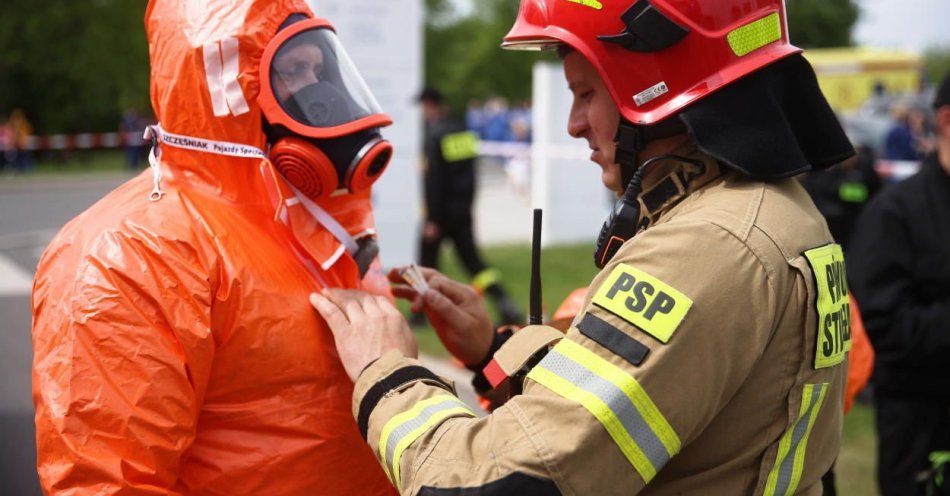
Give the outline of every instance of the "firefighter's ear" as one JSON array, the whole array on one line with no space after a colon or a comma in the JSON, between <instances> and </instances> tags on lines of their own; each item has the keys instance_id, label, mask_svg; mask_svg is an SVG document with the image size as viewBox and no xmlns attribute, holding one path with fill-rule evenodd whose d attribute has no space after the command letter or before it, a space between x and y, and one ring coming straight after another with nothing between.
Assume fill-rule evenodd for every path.
<instances>
[{"instance_id":1,"label":"firefighter's ear","mask_svg":"<svg viewBox=\"0 0 950 496\"><path fill-rule=\"evenodd\" d=\"M944 139L950 139L950 105L943 105L936 110L935 115L935 128L939 136Z\"/></svg>"}]
</instances>

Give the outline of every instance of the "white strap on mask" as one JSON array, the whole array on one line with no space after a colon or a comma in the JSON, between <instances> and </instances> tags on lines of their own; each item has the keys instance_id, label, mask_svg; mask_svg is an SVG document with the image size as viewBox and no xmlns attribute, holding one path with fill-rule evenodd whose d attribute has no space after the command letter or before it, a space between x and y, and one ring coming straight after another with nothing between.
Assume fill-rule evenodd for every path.
<instances>
[{"instance_id":1,"label":"white strap on mask","mask_svg":"<svg viewBox=\"0 0 950 496\"><path fill-rule=\"evenodd\" d=\"M316 220L332 234L340 242L352 256L358 251L359 247L356 241L342 225L327 212L305 195L296 187L288 183L292 189L296 198L312 216Z\"/></svg>"},{"instance_id":2,"label":"white strap on mask","mask_svg":"<svg viewBox=\"0 0 950 496\"><path fill-rule=\"evenodd\" d=\"M165 193L161 189L161 172L160 161L162 145L167 145L183 149L243 158L256 158L267 159L266 154L260 149L249 145L204 139L176 134L165 131L158 124L145 128L144 139L154 142L149 157L149 162L153 172L154 187L148 198L152 201L159 201ZM359 249L357 242L339 222L294 186L287 182L295 195L296 200L300 202L312 217L332 234L345 248L351 255L355 255Z\"/></svg>"}]
</instances>

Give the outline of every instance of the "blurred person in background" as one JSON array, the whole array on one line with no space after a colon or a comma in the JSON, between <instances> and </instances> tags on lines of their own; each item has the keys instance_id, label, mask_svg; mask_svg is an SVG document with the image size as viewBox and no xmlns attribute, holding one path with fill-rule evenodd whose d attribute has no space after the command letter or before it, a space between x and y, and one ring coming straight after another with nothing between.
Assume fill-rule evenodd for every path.
<instances>
[{"instance_id":1,"label":"blurred person in background","mask_svg":"<svg viewBox=\"0 0 950 496\"><path fill-rule=\"evenodd\" d=\"M32 170L33 156L29 146L29 139L33 134L34 130L24 111L18 108L11 111L7 124L12 141L14 151L13 155L14 171L22 173Z\"/></svg>"},{"instance_id":2,"label":"blurred person in background","mask_svg":"<svg viewBox=\"0 0 950 496\"><path fill-rule=\"evenodd\" d=\"M529 145L532 140L532 110L530 100L524 100L509 112L513 142L525 144L518 152L504 161L504 169L509 183L520 196L528 198L530 194L531 166L531 150Z\"/></svg>"},{"instance_id":3,"label":"blurred person in background","mask_svg":"<svg viewBox=\"0 0 950 496\"><path fill-rule=\"evenodd\" d=\"M887 134L885 138L883 158L887 160L919 161L933 150L934 144L928 125L926 110L916 107L899 104L892 109L892 116L895 124Z\"/></svg>"},{"instance_id":4,"label":"blurred person in background","mask_svg":"<svg viewBox=\"0 0 950 496\"><path fill-rule=\"evenodd\" d=\"M852 235L847 268L852 290L862 310L865 326L877 356L874 376L876 417L878 439L878 483L883 496L922 496L931 451L950 450L950 85L949 73L938 88L934 102L936 151L926 156L919 172L910 178L884 190L867 205Z\"/></svg>"},{"instance_id":5,"label":"blurred person in background","mask_svg":"<svg viewBox=\"0 0 950 496\"><path fill-rule=\"evenodd\" d=\"M580 1L521 0L519 15L503 47L556 49L563 58L565 80L574 98L566 127L570 136L587 141L604 186L620 198L602 230L594 261L599 269L567 334L547 325L525 326L500 346L482 304L472 290L428 269L429 289L420 295L399 291L425 310L448 350L487 381L514 394L488 416L478 419L454 394L452 386L410 358L413 336L392 305L360 292L329 290L310 299L330 324L349 376L357 381L352 409L364 436L402 494L570 494L603 496L644 494L783 495L820 493L821 479L839 453L848 350L851 346L849 305L842 252L795 175L839 163L855 154L800 50L788 42L784 1L710 0Z\"/></svg>"},{"instance_id":6,"label":"blurred person in background","mask_svg":"<svg viewBox=\"0 0 950 496\"><path fill-rule=\"evenodd\" d=\"M516 105L509 113L509 118L513 141L524 143L530 143L532 139L532 110L530 100L525 100Z\"/></svg>"},{"instance_id":7,"label":"blurred person in background","mask_svg":"<svg viewBox=\"0 0 950 496\"><path fill-rule=\"evenodd\" d=\"M478 139L476 134L452 117L444 104L442 92L429 85L423 89L418 98L423 114L425 125L423 144L425 217L421 235L419 262L423 267L438 268L441 247L444 240L451 240L459 259L472 278L471 284L480 293L491 297L497 308L501 324L524 324L524 315L503 287L500 272L485 263L475 240L473 211L477 182L475 167L478 156ZM413 324L420 324L421 314L416 314Z\"/></svg>"},{"instance_id":8,"label":"blurred person in background","mask_svg":"<svg viewBox=\"0 0 950 496\"><path fill-rule=\"evenodd\" d=\"M40 482L46 494L388 495L395 492L362 440L348 408L353 386L340 362L328 326L306 303L306 294L321 288L358 288L392 298L377 258L370 189L387 164L393 149L378 130L392 121L379 107L327 21L314 18L305 2L293 0L154 0L148 5L145 20L150 49L152 105L160 124L148 130L155 144L149 158L152 171L139 174L67 224L51 243L38 265L33 296L33 384Z\"/></svg>"},{"instance_id":9,"label":"blurred person in background","mask_svg":"<svg viewBox=\"0 0 950 496\"><path fill-rule=\"evenodd\" d=\"M480 139L484 139L485 126L487 122L486 113L483 102L481 100L473 98L468 101L465 116L465 120L468 130L477 134Z\"/></svg>"},{"instance_id":10,"label":"blurred person in background","mask_svg":"<svg viewBox=\"0 0 950 496\"><path fill-rule=\"evenodd\" d=\"M0 115L0 172L6 169L7 165L12 163L15 153L15 149L13 143L12 133L8 124L8 118L4 115Z\"/></svg>"},{"instance_id":11,"label":"blurred person in background","mask_svg":"<svg viewBox=\"0 0 950 496\"><path fill-rule=\"evenodd\" d=\"M485 106L486 121L484 133L484 139L487 141L507 142L512 140L512 134L508 101L503 97L496 96L488 99Z\"/></svg>"},{"instance_id":12,"label":"blurred person in background","mask_svg":"<svg viewBox=\"0 0 950 496\"><path fill-rule=\"evenodd\" d=\"M867 203L881 188L883 184L874 168L875 154L870 146L857 146L857 156L826 170L809 173L802 178L802 182L818 209L825 218L832 236L844 249L848 247L852 230L862 210Z\"/></svg>"},{"instance_id":13,"label":"blurred person in background","mask_svg":"<svg viewBox=\"0 0 950 496\"><path fill-rule=\"evenodd\" d=\"M141 135L148 123L135 108L127 108L123 113L119 123L118 129L124 144L126 159L126 168L129 170L139 170L141 165L143 156L147 153L146 146L142 143Z\"/></svg>"}]
</instances>

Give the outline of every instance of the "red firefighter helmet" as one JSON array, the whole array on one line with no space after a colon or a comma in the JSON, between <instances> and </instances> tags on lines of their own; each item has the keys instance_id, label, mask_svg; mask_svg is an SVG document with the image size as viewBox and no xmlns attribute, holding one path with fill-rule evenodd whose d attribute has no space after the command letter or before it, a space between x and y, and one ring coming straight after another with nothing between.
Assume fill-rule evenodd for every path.
<instances>
[{"instance_id":1,"label":"red firefighter helmet","mask_svg":"<svg viewBox=\"0 0 950 496\"><path fill-rule=\"evenodd\" d=\"M578 51L597 69L624 117L634 124L647 125L656 123L738 79L778 60L801 51L789 43L783 0L521 0L519 15L513 27L504 40L503 47L513 49L549 49L567 45Z\"/></svg>"}]
</instances>

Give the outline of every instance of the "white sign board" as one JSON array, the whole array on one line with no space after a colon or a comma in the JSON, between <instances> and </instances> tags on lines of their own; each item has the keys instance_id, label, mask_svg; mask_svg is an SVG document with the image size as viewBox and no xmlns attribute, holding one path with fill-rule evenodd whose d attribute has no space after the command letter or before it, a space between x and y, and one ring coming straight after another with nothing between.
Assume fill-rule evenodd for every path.
<instances>
[{"instance_id":1,"label":"white sign board","mask_svg":"<svg viewBox=\"0 0 950 496\"><path fill-rule=\"evenodd\" d=\"M570 137L567 132L567 125L572 99L560 64L540 63L535 65L533 73L533 102L532 197L533 208L543 208L542 245L570 244L596 241L600 227L607 216L615 198L602 184L599 166L589 160L590 151L586 142Z\"/></svg>"},{"instance_id":2,"label":"white sign board","mask_svg":"<svg viewBox=\"0 0 950 496\"><path fill-rule=\"evenodd\" d=\"M395 149L393 160L383 176L374 187L375 214L379 233L382 260L386 267L415 261L421 214L420 173L421 113L413 100L423 86L423 9L421 0L307 0L316 16L328 19L332 22L340 39L384 110L393 118L394 124L382 131L384 137L392 142Z\"/></svg>"}]
</instances>

